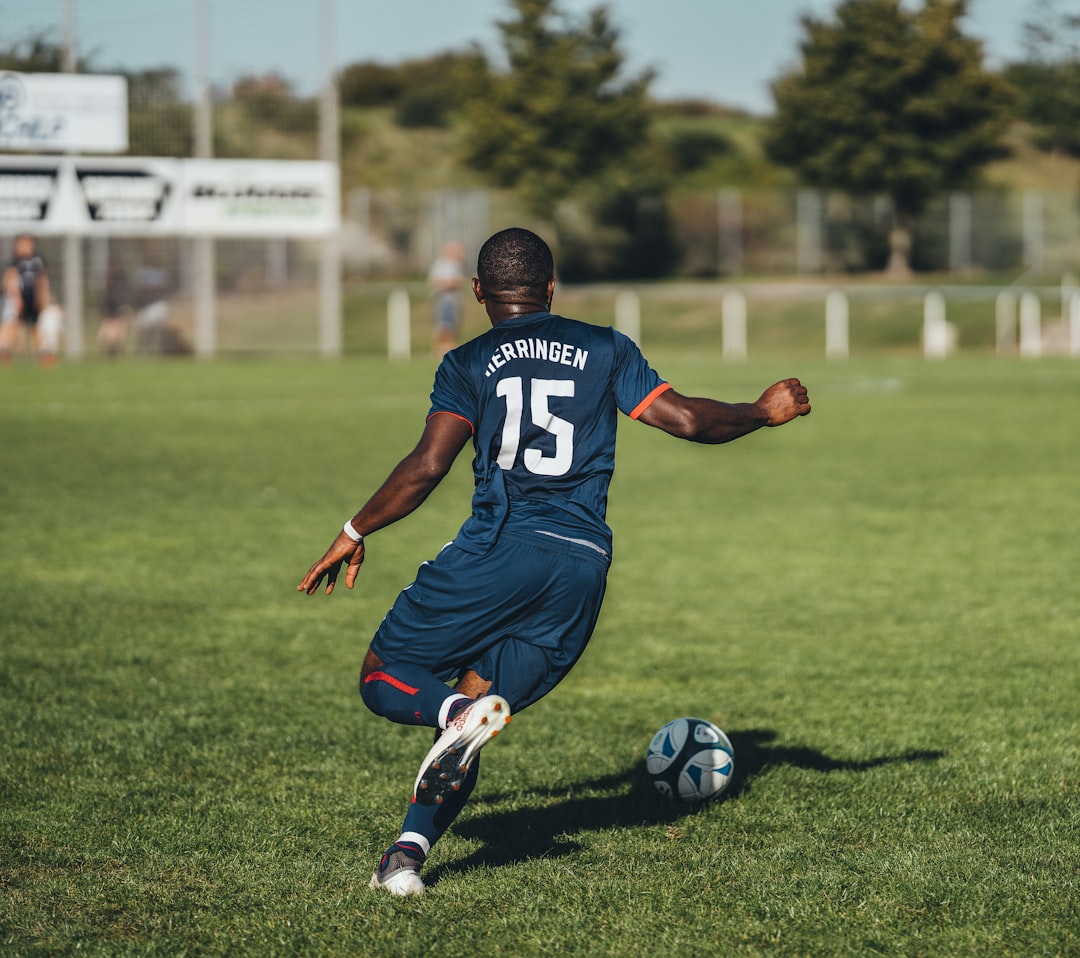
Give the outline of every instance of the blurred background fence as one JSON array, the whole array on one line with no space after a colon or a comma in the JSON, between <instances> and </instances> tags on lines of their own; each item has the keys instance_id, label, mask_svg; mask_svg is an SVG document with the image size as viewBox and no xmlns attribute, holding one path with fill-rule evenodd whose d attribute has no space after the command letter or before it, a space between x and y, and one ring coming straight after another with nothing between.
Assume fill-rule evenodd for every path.
<instances>
[{"instance_id":1,"label":"blurred background fence","mask_svg":"<svg viewBox=\"0 0 1080 958\"><path fill-rule=\"evenodd\" d=\"M889 222L887 203L802 191L730 191L680 195L666 227L679 253L668 281L683 291L674 300L697 296L702 306L717 302L726 287L769 289L752 297L775 303L777 284L788 284L787 302L800 297L814 315L821 311L823 290L857 282L861 299L875 295L896 302L923 294L926 276L906 294L902 285L868 284L863 259L876 242L885 257L882 224ZM385 320L381 302L395 284L410 290L420 339L427 333L424 275L444 241L463 239L471 261L483 240L494 230L519 221L511 196L479 189L410 193L359 187L345 196L341 243L347 327L360 323L373 327L346 335L346 349L382 352ZM1080 263L1080 228L1076 209L1044 194L996 192L940 197L921 222L915 238L916 265L953 290L969 284L986 303L987 335L979 341L992 343L993 301L1001 287L1038 287L1050 303L1058 285L1073 286L1074 264ZM244 238L215 240L216 351L229 352L316 352L319 347L318 297L321 251L319 241ZM84 309L88 352L101 351L94 337L112 302L121 299L130 307L132 321L125 350L143 353L185 354L194 352L197 275L193 243L180 237L105 237L81 238ZM64 238L43 236L39 242L51 269L56 297L65 300ZM614 293L610 294L597 322L614 321ZM370 304L361 313L352 311L360 301ZM14 236L0 234L5 250Z\"/></svg>"},{"instance_id":2,"label":"blurred background fence","mask_svg":"<svg viewBox=\"0 0 1080 958\"><path fill-rule=\"evenodd\" d=\"M895 217L887 197L865 197L806 189L755 189L732 187L706 191L681 190L668 200L662 218L637 217L641 243L672 246L676 254L669 266L669 275L676 278L772 277L856 274L878 269L888 256L887 233ZM950 194L934 198L915 229L912 265L917 271L961 276L974 273L1017 275L1026 272L1056 274L1080 264L1080 206L1072 196L1043 191L994 189ZM472 253L490 232L526 217L509 194L479 189L408 192L359 186L349 192L345 201L344 251L351 276L402 277L424 273L443 241L463 238ZM639 202L644 209L656 199L644 195Z\"/></svg>"}]
</instances>

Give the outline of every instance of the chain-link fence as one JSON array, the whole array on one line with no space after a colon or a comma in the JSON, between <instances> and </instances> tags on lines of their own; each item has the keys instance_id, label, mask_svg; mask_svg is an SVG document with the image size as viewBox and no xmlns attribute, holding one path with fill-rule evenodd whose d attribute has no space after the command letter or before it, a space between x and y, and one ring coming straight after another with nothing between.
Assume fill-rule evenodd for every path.
<instances>
[{"instance_id":1,"label":"chain-link fence","mask_svg":"<svg viewBox=\"0 0 1080 958\"><path fill-rule=\"evenodd\" d=\"M642 218L642 229L663 230L654 240L674 250L667 276L677 279L852 275L870 275L885 268L889 252L889 233L895 219L891 205L885 197L856 197L839 192L774 189L729 189L675 193L665 201L665 216ZM946 274L956 278L975 273L1007 277L1027 273L1051 275L1080 268L1080 204L1075 197L1034 190L983 189L936 197L914 225L911 265L919 273ZM349 192L345 202L345 255L352 276L385 278L418 276L445 239L462 239L473 253L488 233L524 218L512 197L498 191L449 190L420 193L359 187Z\"/></svg>"}]
</instances>

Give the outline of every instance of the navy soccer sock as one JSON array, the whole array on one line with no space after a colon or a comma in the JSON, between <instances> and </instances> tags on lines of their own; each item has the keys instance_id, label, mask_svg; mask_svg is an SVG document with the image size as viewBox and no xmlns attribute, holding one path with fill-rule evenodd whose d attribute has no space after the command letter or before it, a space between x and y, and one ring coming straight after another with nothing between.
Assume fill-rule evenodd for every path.
<instances>
[{"instance_id":1,"label":"navy soccer sock","mask_svg":"<svg viewBox=\"0 0 1080 958\"><path fill-rule=\"evenodd\" d=\"M384 860L389 856L396 852L401 852L410 858L423 864L426 858L426 852L423 845L418 840L408 840L404 833L386 852L383 856Z\"/></svg>"},{"instance_id":2,"label":"navy soccer sock","mask_svg":"<svg viewBox=\"0 0 1080 958\"><path fill-rule=\"evenodd\" d=\"M419 666L408 664L385 665L369 674L361 683L360 692L365 705L374 713L399 724L439 727L439 712L445 701L454 694L453 689L437 679L430 671Z\"/></svg>"},{"instance_id":3,"label":"navy soccer sock","mask_svg":"<svg viewBox=\"0 0 1080 958\"><path fill-rule=\"evenodd\" d=\"M447 711L446 721L447 728L458 712L466 706L471 704L475 700L464 696L457 699L450 704Z\"/></svg>"},{"instance_id":4,"label":"navy soccer sock","mask_svg":"<svg viewBox=\"0 0 1080 958\"><path fill-rule=\"evenodd\" d=\"M442 803L426 806L413 800L406 815L402 827L403 836L410 833L422 835L429 842L429 848L443 835L463 809L469 798L477 781L480 755L476 755L473 760L460 789L447 795Z\"/></svg>"}]
</instances>

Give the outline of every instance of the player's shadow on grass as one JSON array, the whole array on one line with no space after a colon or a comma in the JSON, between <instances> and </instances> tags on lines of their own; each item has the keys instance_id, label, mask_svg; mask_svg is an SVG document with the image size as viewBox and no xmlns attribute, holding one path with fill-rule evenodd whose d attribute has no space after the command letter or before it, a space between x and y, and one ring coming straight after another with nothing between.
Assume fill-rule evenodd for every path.
<instances>
[{"instance_id":1,"label":"player's shadow on grass","mask_svg":"<svg viewBox=\"0 0 1080 958\"><path fill-rule=\"evenodd\" d=\"M526 785L527 794L537 799L537 806L467 815L452 827L455 835L482 842L484 846L465 858L435 868L424 878L436 883L443 874L463 872L478 866L498 866L540 858L557 858L572 854L584 847L572 837L586 831L647 825L669 825L698 811L698 807L665 800L651 785L643 760L621 773L559 788ZM863 772L889 764L935 761L947 754L941 751L913 750L861 760L835 759L810 747L773 745L779 734L770 729L753 729L729 733L736 757L735 773L721 801L730 801L749 791L755 778L770 767L786 765L825 773L837 771ZM511 796L483 795L484 800L500 804Z\"/></svg>"}]
</instances>

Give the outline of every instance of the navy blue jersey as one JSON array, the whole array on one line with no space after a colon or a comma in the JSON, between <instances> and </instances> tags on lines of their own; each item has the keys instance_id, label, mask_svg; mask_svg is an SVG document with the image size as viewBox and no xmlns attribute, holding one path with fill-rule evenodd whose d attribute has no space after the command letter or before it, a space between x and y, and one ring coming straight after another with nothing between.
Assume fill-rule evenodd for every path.
<instances>
[{"instance_id":1,"label":"navy blue jersey","mask_svg":"<svg viewBox=\"0 0 1080 958\"><path fill-rule=\"evenodd\" d=\"M608 488L615 464L616 427L619 410L635 419L668 385L652 370L633 341L619 332L542 312L505 320L481 336L446 354L436 374L429 415L452 414L467 420L473 428L475 493L472 514L455 540L466 550L485 552L504 526L584 539L611 552L611 534L605 520Z\"/></svg>"}]
</instances>

